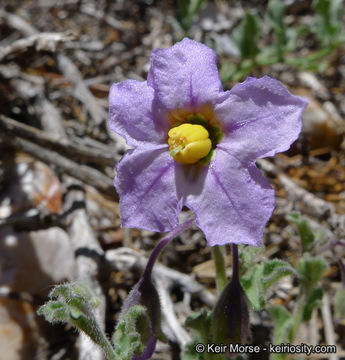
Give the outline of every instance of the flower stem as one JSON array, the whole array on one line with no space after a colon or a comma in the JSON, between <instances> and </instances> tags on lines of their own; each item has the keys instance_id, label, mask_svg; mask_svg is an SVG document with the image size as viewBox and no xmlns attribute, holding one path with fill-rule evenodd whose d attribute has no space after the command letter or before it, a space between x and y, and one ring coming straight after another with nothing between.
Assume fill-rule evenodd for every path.
<instances>
[{"instance_id":1,"label":"flower stem","mask_svg":"<svg viewBox=\"0 0 345 360\"><path fill-rule=\"evenodd\" d=\"M107 338L106 338L103 333L103 338L100 342L99 344L104 352L105 355L108 360L116 360L116 357L114 349Z\"/></svg>"},{"instance_id":2,"label":"flower stem","mask_svg":"<svg viewBox=\"0 0 345 360\"><path fill-rule=\"evenodd\" d=\"M157 245L152 252L148 261L146 267L143 277L145 279L150 279L153 267L153 266L163 248L174 238L181 232L191 226L194 220L194 218L188 220L182 224L178 226L165 236Z\"/></svg>"},{"instance_id":3,"label":"flower stem","mask_svg":"<svg viewBox=\"0 0 345 360\"><path fill-rule=\"evenodd\" d=\"M219 295L221 294L226 285L227 279L226 280L225 261L225 247L222 247L218 245L216 245L212 247L212 256L215 264L216 278L216 283L217 291Z\"/></svg>"},{"instance_id":4,"label":"flower stem","mask_svg":"<svg viewBox=\"0 0 345 360\"><path fill-rule=\"evenodd\" d=\"M239 282L239 260L238 249L238 245L236 244L232 244L232 252L233 258L232 267L233 269L232 274L232 278L233 282L235 280Z\"/></svg>"},{"instance_id":5,"label":"flower stem","mask_svg":"<svg viewBox=\"0 0 345 360\"><path fill-rule=\"evenodd\" d=\"M289 340L292 344L297 334L299 328L302 321L304 309L306 304L307 298L306 294L302 293L301 296L297 300L292 318L292 324L289 336Z\"/></svg>"},{"instance_id":6,"label":"flower stem","mask_svg":"<svg viewBox=\"0 0 345 360\"><path fill-rule=\"evenodd\" d=\"M90 316L82 317L72 320L72 325L82 331L95 343L100 346L106 356L107 360L116 360L116 356L115 351L110 342L107 338L103 330L96 319L93 314L88 315Z\"/></svg>"}]
</instances>

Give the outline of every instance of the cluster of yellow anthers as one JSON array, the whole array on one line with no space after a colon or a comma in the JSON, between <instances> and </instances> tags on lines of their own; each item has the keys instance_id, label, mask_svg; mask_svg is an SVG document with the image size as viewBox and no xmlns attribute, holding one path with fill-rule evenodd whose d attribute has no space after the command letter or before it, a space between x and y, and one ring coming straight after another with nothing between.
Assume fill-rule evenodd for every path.
<instances>
[{"instance_id":1,"label":"cluster of yellow anthers","mask_svg":"<svg viewBox=\"0 0 345 360\"><path fill-rule=\"evenodd\" d=\"M168 133L169 138L168 140L170 155L178 162L182 164L207 164L210 160L216 145L217 145L223 136L222 130L210 105L205 105L196 111L184 110L181 109L173 112L170 115L170 119L172 127Z\"/></svg>"},{"instance_id":2,"label":"cluster of yellow anthers","mask_svg":"<svg viewBox=\"0 0 345 360\"><path fill-rule=\"evenodd\" d=\"M209 133L202 125L186 123L173 128L168 132L169 139L168 142L171 156L178 162L184 164L193 164L197 162L201 159L208 155L212 147L211 141L209 137Z\"/></svg>"}]
</instances>

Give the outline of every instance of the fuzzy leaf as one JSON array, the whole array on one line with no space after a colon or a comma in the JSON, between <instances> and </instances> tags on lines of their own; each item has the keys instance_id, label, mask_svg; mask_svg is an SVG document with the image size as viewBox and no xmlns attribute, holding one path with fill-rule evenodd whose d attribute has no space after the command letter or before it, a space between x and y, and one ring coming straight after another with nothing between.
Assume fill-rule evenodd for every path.
<instances>
[{"instance_id":1,"label":"fuzzy leaf","mask_svg":"<svg viewBox=\"0 0 345 360\"><path fill-rule=\"evenodd\" d=\"M185 321L185 325L195 331L197 340L200 342L207 343L211 341L210 336L211 318L211 314L206 311L207 310L202 310L201 312L194 314L189 315Z\"/></svg>"},{"instance_id":2,"label":"fuzzy leaf","mask_svg":"<svg viewBox=\"0 0 345 360\"><path fill-rule=\"evenodd\" d=\"M188 32L194 18L200 10L202 4L203 4L204 0L178 0L177 3L178 9L180 14L179 15L178 19L182 27L185 32ZM187 4L188 1L188 6Z\"/></svg>"},{"instance_id":3,"label":"fuzzy leaf","mask_svg":"<svg viewBox=\"0 0 345 360\"><path fill-rule=\"evenodd\" d=\"M342 0L314 0L313 7L316 13L315 20L315 24L313 29L320 41L322 46L327 46L331 45L339 40L343 32L342 21L342 13L343 7Z\"/></svg>"},{"instance_id":4,"label":"fuzzy leaf","mask_svg":"<svg viewBox=\"0 0 345 360\"><path fill-rule=\"evenodd\" d=\"M258 259L263 254L265 249L264 246L258 247L251 246L245 245L239 245L238 248L239 254L239 258L240 274L244 274L245 273L250 269L251 269L254 264L257 263Z\"/></svg>"},{"instance_id":5,"label":"fuzzy leaf","mask_svg":"<svg viewBox=\"0 0 345 360\"><path fill-rule=\"evenodd\" d=\"M70 286L67 284L62 284L54 287L48 295L50 299L57 298L61 298L64 300L69 300L72 296L72 291L71 286Z\"/></svg>"},{"instance_id":6,"label":"fuzzy leaf","mask_svg":"<svg viewBox=\"0 0 345 360\"><path fill-rule=\"evenodd\" d=\"M276 47L279 54L281 54L283 48L287 42L286 28L284 22L284 18L286 7L283 0L270 0L268 6L267 10L267 14L268 22L272 28L275 34L276 38Z\"/></svg>"},{"instance_id":7,"label":"fuzzy leaf","mask_svg":"<svg viewBox=\"0 0 345 360\"><path fill-rule=\"evenodd\" d=\"M200 342L197 340L187 344L183 356L183 360L204 360L205 358L203 353L198 353L195 349L196 345Z\"/></svg>"},{"instance_id":8,"label":"fuzzy leaf","mask_svg":"<svg viewBox=\"0 0 345 360\"><path fill-rule=\"evenodd\" d=\"M264 291L262 283L263 264L258 264L253 267L249 276L241 278L241 283L251 304L255 310L259 310L264 307L265 304Z\"/></svg>"},{"instance_id":9,"label":"fuzzy leaf","mask_svg":"<svg viewBox=\"0 0 345 360\"><path fill-rule=\"evenodd\" d=\"M288 263L277 259L267 260L260 264L253 266L250 272L249 276L243 277L241 279L241 283L245 291L247 296L255 310L259 310L263 308L265 304L265 291L272 285L281 278L288 275L294 275L296 272Z\"/></svg>"},{"instance_id":10,"label":"fuzzy leaf","mask_svg":"<svg viewBox=\"0 0 345 360\"><path fill-rule=\"evenodd\" d=\"M309 253L305 253L302 257L297 264L297 270L301 278L300 280L302 285L305 287L307 295L310 294L317 285L321 278L323 273L328 267L326 261L321 257L312 257Z\"/></svg>"},{"instance_id":11,"label":"fuzzy leaf","mask_svg":"<svg viewBox=\"0 0 345 360\"><path fill-rule=\"evenodd\" d=\"M68 310L66 306L63 302L59 301L50 301L40 307L37 312L38 315L43 315L47 321L52 322L50 323L61 322L68 322L69 316Z\"/></svg>"},{"instance_id":12,"label":"fuzzy leaf","mask_svg":"<svg viewBox=\"0 0 345 360\"><path fill-rule=\"evenodd\" d=\"M289 215L288 214L287 218L290 222L291 221L296 224L297 227L300 235L303 253L306 252L310 251L313 246L314 240L315 238L313 232L306 219L305 219L298 213L293 213Z\"/></svg>"},{"instance_id":13,"label":"fuzzy leaf","mask_svg":"<svg viewBox=\"0 0 345 360\"><path fill-rule=\"evenodd\" d=\"M124 304L123 305L119 323L125 322L131 328L131 333L138 333L140 336L140 351L142 352L135 360L141 360L148 359L152 356L156 343L158 337L161 337L160 322L161 315L159 298L158 293L151 280L150 276L144 275L129 294ZM117 337L116 332L113 337L113 342ZM141 312L143 308L145 310L145 314ZM133 350L128 349L129 353Z\"/></svg>"},{"instance_id":14,"label":"fuzzy leaf","mask_svg":"<svg viewBox=\"0 0 345 360\"><path fill-rule=\"evenodd\" d=\"M234 32L233 38L238 47L238 48L241 53L242 59L253 58L259 53L259 49L258 44L260 39L261 31L261 22L258 16L252 14L247 12L244 18L240 24Z\"/></svg>"},{"instance_id":15,"label":"fuzzy leaf","mask_svg":"<svg viewBox=\"0 0 345 360\"><path fill-rule=\"evenodd\" d=\"M309 321L311 318L313 309L320 306L322 303L323 292L321 288L316 288L312 293L308 299L305 305L303 313L303 321Z\"/></svg>"},{"instance_id":16,"label":"fuzzy leaf","mask_svg":"<svg viewBox=\"0 0 345 360\"><path fill-rule=\"evenodd\" d=\"M143 352L145 348L147 339L143 339L141 334L145 333L150 334L151 330L150 320L147 314L147 311L145 307L140 305L135 305L128 309L119 322L113 337L113 341L115 348L116 355L122 360L132 360L133 357Z\"/></svg>"},{"instance_id":17,"label":"fuzzy leaf","mask_svg":"<svg viewBox=\"0 0 345 360\"><path fill-rule=\"evenodd\" d=\"M45 316L46 320L53 323L56 322L64 322L70 324L87 335L98 345L102 348L109 360L115 360L115 354L101 327L98 323L94 315L93 310L98 303L98 300L94 300L93 296L86 286L79 284L66 283L55 287L49 294L50 301L49 301L38 309L37 314Z\"/></svg>"},{"instance_id":18,"label":"fuzzy leaf","mask_svg":"<svg viewBox=\"0 0 345 360\"><path fill-rule=\"evenodd\" d=\"M266 289L283 277L290 275L295 275L296 271L291 267L291 265L284 261L276 259L272 259L274 260L264 262L263 275L262 281L263 283L264 288Z\"/></svg>"}]
</instances>

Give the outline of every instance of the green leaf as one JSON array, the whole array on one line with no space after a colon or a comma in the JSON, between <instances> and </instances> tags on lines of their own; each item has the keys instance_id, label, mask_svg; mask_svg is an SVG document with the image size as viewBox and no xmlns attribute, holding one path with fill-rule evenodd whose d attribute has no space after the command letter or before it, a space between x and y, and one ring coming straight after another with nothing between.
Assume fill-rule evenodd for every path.
<instances>
[{"instance_id":1,"label":"green leaf","mask_svg":"<svg viewBox=\"0 0 345 360\"><path fill-rule=\"evenodd\" d=\"M287 216L287 219L292 222L295 223L298 229L300 235L302 247L302 252L307 252L311 250L313 246L314 242L314 235L312 230L309 224L306 219L305 219L298 213L292 213Z\"/></svg>"},{"instance_id":2,"label":"green leaf","mask_svg":"<svg viewBox=\"0 0 345 360\"><path fill-rule=\"evenodd\" d=\"M286 29L286 42L285 47L286 51L290 51L291 52L296 50L297 46L297 41L302 31L303 33L304 29L299 28L295 28L289 27L291 28Z\"/></svg>"},{"instance_id":3,"label":"green leaf","mask_svg":"<svg viewBox=\"0 0 345 360\"><path fill-rule=\"evenodd\" d=\"M317 307L321 306L322 302L323 292L321 288L316 288L312 293L308 299L306 303L304 308L302 320L305 321L309 321L311 318L313 309Z\"/></svg>"},{"instance_id":4,"label":"green leaf","mask_svg":"<svg viewBox=\"0 0 345 360\"><path fill-rule=\"evenodd\" d=\"M265 304L264 291L262 282L263 264L258 264L253 267L251 272L249 276L240 278L241 284L254 310L259 310L263 308Z\"/></svg>"},{"instance_id":5,"label":"green leaf","mask_svg":"<svg viewBox=\"0 0 345 360\"><path fill-rule=\"evenodd\" d=\"M328 46L333 44L340 40L341 35L344 31L342 23L342 13L343 7L342 0L314 0L312 6L316 13L315 19L315 23L313 29L315 33L320 41L322 46Z\"/></svg>"},{"instance_id":6,"label":"green leaf","mask_svg":"<svg viewBox=\"0 0 345 360\"><path fill-rule=\"evenodd\" d=\"M258 262L258 259L264 254L265 248L264 246L258 247L243 245L239 245L238 248L239 253L239 257L240 273L242 274L246 273L249 269L251 269L254 264Z\"/></svg>"},{"instance_id":7,"label":"green leaf","mask_svg":"<svg viewBox=\"0 0 345 360\"><path fill-rule=\"evenodd\" d=\"M50 299L57 298L61 298L64 300L69 300L73 295L71 286L68 285L70 284L62 284L54 287L48 295Z\"/></svg>"},{"instance_id":8,"label":"green leaf","mask_svg":"<svg viewBox=\"0 0 345 360\"><path fill-rule=\"evenodd\" d=\"M287 311L285 307L281 306L272 306L268 308L268 311L271 315L275 324L274 331L274 343L277 344L281 342L288 342L289 338L289 334L285 331L289 328L291 321L292 317L290 313Z\"/></svg>"},{"instance_id":9,"label":"green leaf","mask_svg":"<svg viewBox=\"0 0 345 360\"><path fill-rule=\"evenodd\" d=\"M287 43L287 39L286 28L284 22L284 18L286 7L283 0L270 0L268 6L267 10L267 14L268 22L272 28L275 34L276 41L275 43L277 52L279 57L282 58L283 49Z\"/></svg>"},{"instance_id":10,"label":"green leaf","mask_svg":"<svg viewBox=\"0 0 345 360\"><path fill-rule=\"evenodd\" d=\"M263 308L265 304L265 293L268 288L281 278L285 276L291 275L295 275L296 271L286 262L276 259L271 260L266 260L262 263L256 265L252 267L249 275L241 278L241 283L245 291L248 298L252 305L255 310L259 310Z\"/></svg>"},{"instance_id":11,"label":"green leaf","mask_svg":"<svg viewBox=\"0 0 345 360\"><path fill-rule=\"evenodd\" d=\"M211 325L211 313L209 313L205 310L202 310L201 312L189 315L186 320L185 323L186 326L194 330L196 334L196 338L201 342L205 343L209 342L210 338L210 334L209 333Z\"/></svg>"},{"instance_id":12,"label":"green leaf","mask_svg":"<svg viewBox=\"0 0 345 360\"><path fill-rule=\"evenodd\" d=\"M109 360L115 360L115 353L101 327L98 323L94 315L93 311L99 302L92 295L90 291L82 284L66 283L55 287L49 294L50 301L40 307L37 312L39 315L43 315L47 321L54 323L59 322L64 322L70 324L90 337L95 343L101 347Z\"/></svg>"},{"instance_id":13,"label":"green leaf","mask_svg":"<svg viewBox=\"0 0 345 360\"><path fill-rule=\"evenodd\" d=\"M52 323L61 322L67 322L69 318L69 314L68 310L66 306L63 302L59 301L50 301L38 308L37 314L45 317L47 321L48 321Z\"/></svg>"},{"instance_id":14,"label":"green leaf","mask_svg":"<svg viewBox=\"0 0 345 360\"><path fill-rule=\"evenodd\" d=\"M122 318L117 325L116 330L113 336L113 342L115 346L115 354L122 360L131 360L134 355L137 355L143 352L146 346L147 339L143 339L141 334L151 334L151 322L149 317L147 314L147 310L144 306L136 305L128 309L127 313Z\"/></svg>"},{"instance_id":15,"label":"green leaf","mask_svg":"<svg viewBox=\"0 0 345 360\"><path fill-rule=\"evenodd\" d=\"M198 13L199 12L204 1L205 0L179 0L177 1L178 11L179 13L178 20L182 28L185 32L186 33L188 32L190 28L194 18Z\"/></svg>"},{"instance_id":16,"label":"green leaf","mask_svg":"<svg viewBox=\"0 0 345 360\"><path fill-rule=\"evenodd\" d=\"M194 340L186 346L183 356L183 360L201 360L205 359L205 355L203 353L199 353L195 350L195 346L200 343L206 344L211 342L211 336L210 332L211 326L211 314L205 310L203 310L198 313L195 313L188 316L185 322L186 327L193 329L194 335Z\"/></svg>"},{"instance_id":17,"label":"green leaf","mask_svg":"<svg viewBox=\"0 0 345 360\"><path fill-rule=\"evenodd\" d=\"M335 299L335 315L336 319L341 320L345 318L345 291L344 287L342 287L337 290L337 291Z\"/></svg>"},{"instance_id":18,"label":"green leaf","mask_svg":"<svg viewBox=\"0 0 345 360\"><path fill-rule=\"evenodd\" d=\"M264 262L263 274L262 282L265 289L266 289L283 277L290 275L296 275L296 272L294 268L292 268L290 264L284 261L276 259L272 259L274 260Z\"/></svg>"},{"instance_id":19,"label":"green leaf","mask_svg":"<svg viewBox=\"0 0 345 360\"><path fill-rule=\"evenodd\" d=\"M297 270L300 276L300 280L306 294L310 294L314 289L317 285L321 278L324 272L328 267L326 261L321 257L312 257L309 253L305 253L302 257L297 264Z\"/></svg>"},{"instance_id":20,"label":"green leaf","mask_svg":"<svg viewBox=\"0 0 345 360\"><path fill-rule=\"evenodd\" d=\"M260 18L256 15L246 12L245 17L237 28L234 32L233 39L236 44L237 45L243 59L249 58L254 59L259 52L259 48L258 46L261 34L261 27L262 29Z\"/></svg>"}]
</instances>

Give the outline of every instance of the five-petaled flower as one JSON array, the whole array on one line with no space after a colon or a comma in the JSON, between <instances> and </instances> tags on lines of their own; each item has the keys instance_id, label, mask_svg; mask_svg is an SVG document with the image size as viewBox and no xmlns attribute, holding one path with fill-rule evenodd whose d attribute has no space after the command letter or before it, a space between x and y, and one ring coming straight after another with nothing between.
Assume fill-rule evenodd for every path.
<instances>
[{"instance_id":1,"label":"five-petaled flower","mask_svg":"<svg viewBox=\"0 0 345 360\"><path fill-rule=\"evenodd\" d=\"M155 50L151 56L151 66L146 82L127 80L111 86L110 95L109 127L122 136L133 149L128 150L117 166L115 185L120 198L120 214L123 227L133 227L162 232L170 231L178 225L178 215L184 206L190 208L196 216L196 223L204 233L210 245L233 243L260 245L264 227L274 209L274 192L254 163L257 159L287 150L300 133L302 112L307 104L305 100L289 93L280 82L266 76L262 78L249 78L233 87L230 91L223 91L217 68L215 53L209 47L186 38L170 48Z\"/></svg>"}]
</instances>

